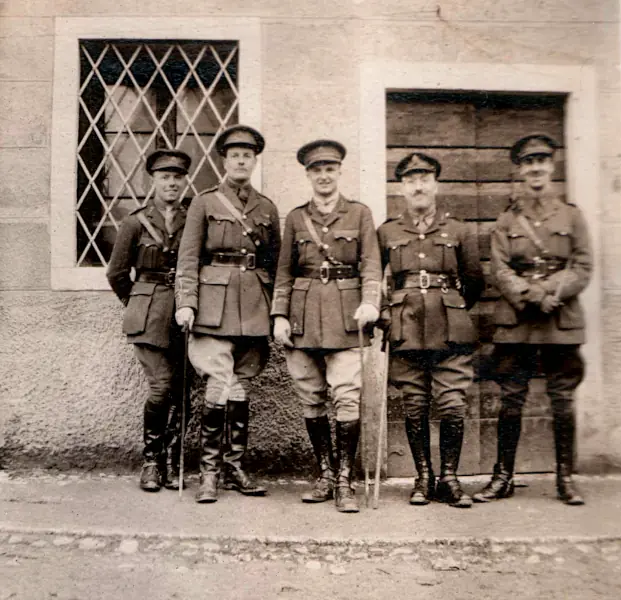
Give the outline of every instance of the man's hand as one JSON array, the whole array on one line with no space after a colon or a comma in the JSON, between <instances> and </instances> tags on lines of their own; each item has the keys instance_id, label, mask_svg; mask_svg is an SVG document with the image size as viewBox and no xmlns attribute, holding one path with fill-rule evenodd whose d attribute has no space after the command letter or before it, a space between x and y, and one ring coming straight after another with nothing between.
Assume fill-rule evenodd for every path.
<instances>
[{"instance_id":1,"label":"man's hand","mask_svg":"<svg viewBox=\"0 0 621 600\"><path fill-rule=\"evenodd\" d=\"M276 341L280 343L286 347L293 348L294 346L290 336L291 336L291 327L288 319L281 316L276 316L274 322L273 334Z\"/></svg>"},{"instance_id":2,"label":"man's hand","mask_svg":"<svg viewBox=\"0 0 621 600\"><path fill-rule=\"evenodd\" d=\"M178 325L185 329L191 330L193 326L195 317L194 310L190 307L182 307L176 311L175 316L176 321Z\"/></svg>"},{"instance_id":3,"label":"man's hand","mask_svg":"<svg viewBox=\"0 0 621 600\"><path fill-rule=\"evenodd\" d=\"M359 306L356 311L354 315L354 319L358 321L359 328L363 328L367 325L374 323L378 320L379 316L379 312L377 308L372 304L363 302Z\"/></svg>"},{"instance_id":4,"label":"man's hand","mask_svg":"<svg viewBox=\"0 0 621 600\"><path fill-rule=\"evenodd\" d=\"M543 313L548 314L554 311L558 307L562 304L555 296L551 295L546 295L541 303L540 308Z\"/></svg>"},{"instance_id":5,"label":"man's hand","mask_svg":"<svg viewBox=\"0 0 621 600\"><path fill-rule=\"evenodd\" d=\"M543 300L546 296L546 290L540 285L536 283L531 283L529 289L526 293L525 297L526 301L533 304L540 305Z\"/></svg>"}]
</instances>

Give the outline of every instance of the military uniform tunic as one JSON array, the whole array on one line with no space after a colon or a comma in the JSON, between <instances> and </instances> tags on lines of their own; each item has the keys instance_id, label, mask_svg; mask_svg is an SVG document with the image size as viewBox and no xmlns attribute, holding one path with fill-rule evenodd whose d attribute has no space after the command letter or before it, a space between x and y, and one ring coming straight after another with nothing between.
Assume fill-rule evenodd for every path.
<instances>
[{"instance_id":1,"label":"military uniform tunic","mask_svg":"<svg viewBox=\"0 0 621 600\"><path fill-rule=\"evenodd\" d=\"M405 410L408 417L418 419L427 415L431 398L435 399L439 418L452 415L463 418L465 411L465 396L473 376L471 355L478 336L468 312L478 299L483 287L482 271L480 266L477 237L469 226L445 213L437 212L429 227L422 229L416 227L409 212L405 211L382 224L378 230L383 266L390 266L389 296L383 305L382 317L390 323L390 340L392 351L389 376L392 383L402 392Z\"/></svg>"},{"instance_id":2,"label":"military uniform tunic","mask_svg":"<svg viewBox=\"0 0 621 600\"><path fill-rule=\"evenodd\" d=\"M556 344L581 344L585 342L584 317L577 295L588 285L592 267L592 258L586 224L579 208L555 197L546 200L540 212L534 211L532 198L517 198L508 210L500 215L492 234L491 247L491 262L492 272L502 296L496 304L494 322L497 327L494 337L495 343ZM533 306L525 306L524 295L532 285L541 287L547 294L553 294L561 284L560 300L564 304L550 314L545 314ZM538 237L546 251L537 247L518 220L521 213ZM571 261L569 270L564 270L567 260Z\"/></svg>"},{"instance_id":3,"label":"military uniform tunic","mask_svg":"<svg viewBox=\"0 0 621 600\"><path fill-rule=\"evenodd\" d=\"M127 336L128 342L144 344L166 349L170 343L171 331L178 335L178 329L173 319L174 309L174 271L176 266L178 249L186 220L186 208L179 205L170 232L166 230L164 218L151 200L147 205L132 212L123 222L116 239L107 271L107 278L113 290L126 307L123 324L123 331ZM142 281L141 273L148 279L148 272L162 273L171 273L169 282ZM163 245L155 240L137 217L141 212L161 238ZM136 272L136 281L132 280L130 275L133 267Z\"/></svg>"},{"instance_id":4,"label":"military uniform tunic","mask_svg":"<svg viewBox=\"0 0 621 600\"><path fill-rule=\"evenodd\" d=\"M332 212L322 215L311 201L291 211L286 219L281 252L275 286L272 315L286 317L290 320L294 347L302 349L344 349L358 346L358 327L353 315L361 302L367 302L379 308L380 296L381 268L376 234L370 209L365 205L341 196ZM337 263L354 267L359 272L359 276L326 281L302 276L302 268L319 268L326 263L326 256L313 240L303 217L304 213L308 216L322 243L328 245L330 255Z\"/></svg>"}]
</instances>

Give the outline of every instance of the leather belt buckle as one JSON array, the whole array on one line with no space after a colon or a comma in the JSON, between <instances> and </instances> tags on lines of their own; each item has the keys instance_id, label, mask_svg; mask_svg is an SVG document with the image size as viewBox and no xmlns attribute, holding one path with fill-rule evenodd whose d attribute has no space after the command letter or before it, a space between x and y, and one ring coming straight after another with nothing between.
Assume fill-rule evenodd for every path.
<instances>
[{"instance_id":1,"label":"leather belt buckle","mask_svg":"<svg viewBox=\"0 0 621 600\"><path fill-rule=\"evenodd\" d=\"M165 273L164 277L166 285L173 287L175 286L176 270L172 268L169 272Z\"/></svg>"},{"instance_id":2,"label":"leather belt buckle","mask_svg":"<svg viewBox=\"0 0 621 600\"><path fill-rule=\"evenodd\" d=\"M246 268L251 270L256 268L256 254L254 253L250 253L246 255Z\"/></svg>"},{"instance_id":3,"label":"leather belt buckle","mask_svg":"<svg viewBox=\"0 0 621 600\"><path fill-rule=\"evenodd\" d=\"M419 273L419 283L420 289L427 289L429 288L431 284L431 280L429 275L425 270L421 270Z\"/></svg>"},{"instance_id":4,"label":"leather belt buckle","mask_svg":"<svg viewBox=\"0 0 621 600\"><path fill-rule=\"evenodd\" d=\"M330 270L330 268L328 264L324 263L319 267L319 271L320 279L323 284L327 284L329 280Z\"/></svg>"}]
</instances>

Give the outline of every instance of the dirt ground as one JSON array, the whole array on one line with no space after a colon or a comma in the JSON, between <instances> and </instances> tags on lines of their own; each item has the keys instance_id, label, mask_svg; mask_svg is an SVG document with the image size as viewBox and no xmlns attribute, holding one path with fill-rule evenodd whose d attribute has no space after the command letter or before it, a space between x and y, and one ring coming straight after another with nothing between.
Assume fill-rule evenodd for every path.
<instances>
[{"instance_id":1,"label":"dirt ground","mask_svg":"<svg viewBox=\"0 0 621 600\"><path fill-rule=\"evenodd\" d=\"M226 556L216 556L208 561L199 553L193 554L190 548L187 556L169 555L164 550L156 554L137 553L132 555L54 547L10 546L4 543L0 548L0 600L108 600L112 598L135 600L204 600L214 598L221 600L375 600L379 598L429 600L492 600L509 598L559 600L615 599L621 597L621 560L617 554L607 556L596 553L527 565L514 563L508 556L497 562L454 570L451 566L422 567L413 557L384 558L332 563L306 560L301 557L292 561L249 560L245 562Z\"/></svg>"}]
</instances>

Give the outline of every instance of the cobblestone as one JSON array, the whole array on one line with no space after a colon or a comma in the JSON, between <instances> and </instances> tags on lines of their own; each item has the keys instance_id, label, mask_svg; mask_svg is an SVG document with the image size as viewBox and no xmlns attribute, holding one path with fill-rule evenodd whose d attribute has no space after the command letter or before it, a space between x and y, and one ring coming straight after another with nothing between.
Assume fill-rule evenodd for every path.
<instances>
[{"instance_id":1,"label":"cobblestone","mask_svg":"<svg viewBox=\"0 0 621 600\"><path fill-rule=\"evenodd\" d=\"M133 554L137 552L139 548L139 544L137 540L131 539L123 539L118 547L118 551L124 554Z\"/></svg>"}]
</instances>

